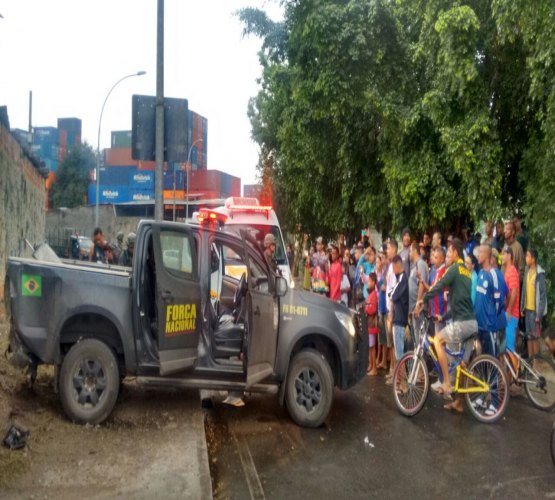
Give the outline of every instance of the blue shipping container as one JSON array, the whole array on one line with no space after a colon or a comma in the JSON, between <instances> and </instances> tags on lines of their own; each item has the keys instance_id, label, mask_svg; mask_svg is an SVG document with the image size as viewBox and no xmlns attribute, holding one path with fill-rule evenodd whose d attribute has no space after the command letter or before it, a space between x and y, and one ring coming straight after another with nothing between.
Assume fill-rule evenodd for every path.
<instances>
[{"instance_id":1,"label":"blue shipping container","mask_svg":"<svg viewBox=\"0 0 555 500\"><path fill-rule=\"evenodd\" d=\"M155 197L154 189L150 190L136 190L130 189L130 201L136 201L134 202L143 201L152 201L156 198Z\"/></svg>"},{"instance_id":2,"label":"blue shipping container","mask_svg":"<svg viewBox=\"0 0 555 500\"><path fill-rule=\"evenodd\" d=\"M128 186L118 186L100 185L99 196L99 203L104 204L125 203L130 201L130 192ZM96 184L89 184L89 189L88 196L90 205L95 204L96 200Z\"/></svg>"},{"instance_id":3,"label":"blue shipping container","mask_svg":"<svg viewBox=\"0 0 555 500\"><path fill-rule=\"evenodd\" d=\"M181 190L186 188L186 171L178 170L177 169L175 179L175 185L177 190ZM173 171L164 171L163 190L169 190L173 189L174 182L174 178Z\"/></svg>"},{"instance_id":4,"label":"blue shipping container","mask_svg":"<svg viewBox=\"0 0 555 500\"><path fill-rule=\"evenodd\" d=\"M135 190L154 190L155 175L155 171L146 171L140 170L136 169L131 170L129 174L129 183L130 189Z\"/></svg>"},{"instance_id":5,"label":"blue shipping container","mask_svg":"<svg viewBox=\"0 0 555 500\"><path fill-rule=\"evenodd\" d=\"M110 166L108 165L100 169L100 183L103 185L121 185L128 186L130 181L131 174L136 168L132 166Z\"/></svg>"}]
</instances>

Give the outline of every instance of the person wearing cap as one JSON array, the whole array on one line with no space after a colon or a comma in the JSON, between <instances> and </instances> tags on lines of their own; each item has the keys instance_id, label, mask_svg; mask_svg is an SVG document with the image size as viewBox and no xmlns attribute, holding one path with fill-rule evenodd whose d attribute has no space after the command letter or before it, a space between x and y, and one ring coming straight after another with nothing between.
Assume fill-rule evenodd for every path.
<instances>
[{"instance_id":1,"label":"person wearing cap","mask_svg":"<svg viewBox=\"0 0 555 500\"><path fill-rule=\"evenodd\" d=\"M263 243L264 249L264 255L267 263L269 267L276 276L280 276L281 274L277 263L275 259L276 243L276 238L271 232L265 235Z\"/></svg>"},{"instance_id":2,"label":"person wearing cap","mask_svg":"<svg viewBox=\"0 0 555 500\"><path fill-rule=\"evenodd\" d=\"M127 248L123 252L121 258L120 265L131 267L132 265L136 235L134 232L130 232L127 237Z\"/></svg>"}]
</instances>

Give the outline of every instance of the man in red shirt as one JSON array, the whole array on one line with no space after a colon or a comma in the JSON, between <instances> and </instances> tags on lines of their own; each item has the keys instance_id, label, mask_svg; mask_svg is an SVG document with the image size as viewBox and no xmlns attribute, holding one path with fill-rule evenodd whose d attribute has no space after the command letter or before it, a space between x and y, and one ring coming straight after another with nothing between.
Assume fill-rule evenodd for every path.
<instances>
[{"instance_id":1,"label":"man in red shirt","mask_svg":"<svg viewBox=\"0 0 555 500\"><path fill-rule=\"evenodd\" d=\"M518 327L519 317L519 302L520 296L519 277L519 273L514 263L513 249L509 246L505 246L502 255L502 262L504 271L504 275L508 290L506 308L507 321L506 336L506 346L515 352L516 335Z\"/></svg>"},{"instance_id":2,"label":"man in red shirt","mask_svg":"<svg viewBox=\"0 0 555 500\"><path fill-rule=\"evenodd\" d=\"M329 270L328 274L330 299L336 302L341 302L341 284L343 273L343 267L339 258L339 251L337 246L333 246L331 252L331 262L329 266Z\"/></svg>"}]
</instances>

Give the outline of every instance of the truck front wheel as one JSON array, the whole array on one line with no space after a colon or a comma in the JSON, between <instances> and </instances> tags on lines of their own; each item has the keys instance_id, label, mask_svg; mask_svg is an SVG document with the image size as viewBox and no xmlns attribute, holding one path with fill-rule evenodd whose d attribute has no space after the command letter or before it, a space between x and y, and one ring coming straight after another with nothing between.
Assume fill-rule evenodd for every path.
<instances>
[{"instance_id":1,"label":"truck front wheel","mask_svg":"<svg viewBox=\"0 0 555 500\"><path fill-rule=\"evenodd\" d=\"M110 414L116 402L119 391L120 383L119 371L116 358L112 350L104 343L95 339L86 339L73 345L65 357L59 375L59 391L61 402L65 412L72 421L79 423L99 424L103 422Z\"/></svg>"},{"instance_id":2,"label":"truck front wheel","mask_svg":"<svg viewBox=\"0 0 555 500\"><path fill-rule=\"evenodd\" d=\"M305 349L295 355L290 364L286 382L285 399L288 411L291 417L298 425L315 428L323 424L328 415L332 405L334 381L331 368L325 357L319 352L313 349Z\"/></svg>"}]
</instances>

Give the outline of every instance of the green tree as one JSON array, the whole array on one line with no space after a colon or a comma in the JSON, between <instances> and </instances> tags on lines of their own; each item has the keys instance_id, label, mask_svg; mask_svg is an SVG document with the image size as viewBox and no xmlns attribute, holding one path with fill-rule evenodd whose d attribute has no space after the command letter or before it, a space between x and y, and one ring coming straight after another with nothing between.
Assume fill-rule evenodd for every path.
<instances>
[{"instance_id":1,"label":"green tree","mask_svg":"<svg viewBox=\"0 0 555 500\"><path fill-rule=\"evenodd\" d=\"M260 55L262 74L260 91L248 106L254 138L261 146L260 165L270 172L284 221L292 226L301 221L307 231L331 235L340 230L353 231L370 223L385 231L398 230L406 224L420 231L432 226L445 229L520 212L529 224L535 242L555 241L549 233L555 215L552 200L555 190L553 171L555 132L555 22L555 3L550 0L426 0L305 0L301 2L283 0L284 20L276 24L258 9L241 10L244 32L263 39Z\"/></svg>"},{"instance_id":2,"label":"green tree","mask_svg":"<svg viewBox=\"0 0 555 500\"><path fill-rule=\"evenodd\" d=\"M56 180L53 186L53 199L54 207L65 207L72 208L86 204L87 187L89 183L89 173L96 166L95 154L91 146L86 143L71 149L60 164L56 176Z\"/></svg>"}]
</instances>

